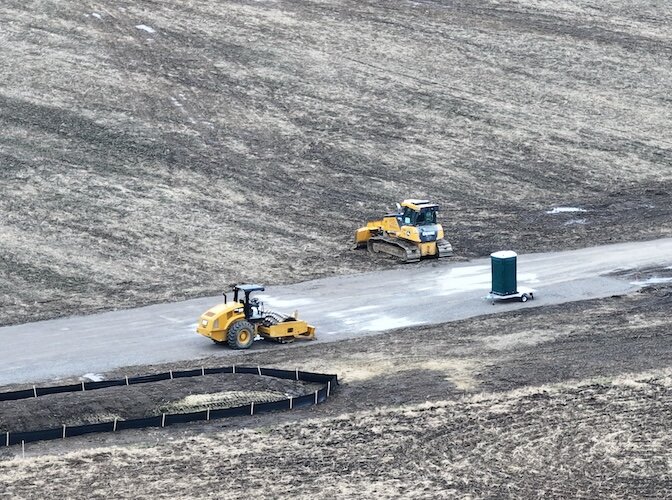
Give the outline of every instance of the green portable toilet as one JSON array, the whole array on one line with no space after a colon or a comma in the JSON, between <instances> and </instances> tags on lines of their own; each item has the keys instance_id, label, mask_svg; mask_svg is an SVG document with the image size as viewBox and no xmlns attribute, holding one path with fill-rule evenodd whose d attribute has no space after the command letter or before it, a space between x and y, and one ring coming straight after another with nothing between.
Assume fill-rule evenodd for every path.
<instances>
[{"instance_id":1,"label":"green portable toilet","mask_svg":"<svg viewBox=\"0 0 672 500\"><path fill-rule=\"evenodd\" d=\"M517 254L512 251L499 251L491 254L492 289L491 293L494 295L511 295L517 293Z\"/></svg>"}]
</instances>

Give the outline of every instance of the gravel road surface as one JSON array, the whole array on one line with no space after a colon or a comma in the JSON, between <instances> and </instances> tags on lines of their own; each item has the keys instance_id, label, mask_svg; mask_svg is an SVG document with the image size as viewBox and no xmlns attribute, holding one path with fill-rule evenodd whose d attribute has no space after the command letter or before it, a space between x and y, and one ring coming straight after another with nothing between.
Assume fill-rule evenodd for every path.
<instances>
[{"instance_id":1,"label":"gravel road surface","mask_svg":"<svg viewBox=\"0 0 672 500\"><path fill-rule=\"evenodd\" d=\"M524 307L532 307L611 296L631 292L643 284L615 276L614 272L672 265L672 238L651 241L601 246L563 252L521 255L518 260L518 285L535 289L535 300L525 303L492 304L484 299L490 288L489 259L479 259L464 263L437 261L399 267L392 270L308 281L291 285L270 287L258 296L268 308L287 313L299 309L300 317L317 326L318 342L334 341L401 327L445 322ZM222 297L204 297L182 302L155 305L88 316L63 318L0 328L0 341L3 347L4 358L0 372L0 384L25 383L102 372L126 366L197 359L214 355L226 356L236 352L212 343L195 333L196 319L204 311ZM257 341L252 350L282 348L273 344Z\"/></svg>"}]
</instances>

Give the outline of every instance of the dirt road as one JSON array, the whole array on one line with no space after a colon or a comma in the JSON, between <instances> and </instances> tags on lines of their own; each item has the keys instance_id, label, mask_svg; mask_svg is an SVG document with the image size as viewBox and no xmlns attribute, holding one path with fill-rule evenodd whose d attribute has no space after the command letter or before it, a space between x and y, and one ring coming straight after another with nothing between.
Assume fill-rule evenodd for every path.
<instances>
[{"instance_id":1,"label":"dirt road","mask_svg":"<svg viewBox=\"0 0 672 500\"><path fill-rule=\"evenodd\" d=\"M310 281L287 286L270 287L260 296L267 307L288 313L299 308L301 317L316 325L320 342L352 338L373 332L415 325L444 322L525 307L532 307L623 294L640 286L632 280L609 275L614 271L672 265L672 238L652 241L604 246L554 253L523 255L519 257L519 284L537 289L536 300L525 305L518 303L493 306L482 298L489 292L490 274L488 259L479 259L467 263L433 262L399 267L391 270ZM0 384L17 383L106 371L125 366L196 359L214 355L229 356L235 351L216 346L193 332L198 315L221 298L206 297L198 299L81 317L72 317L0 328L4 357L0 374ZM253 346L254 351L280 347L260 342Z\"/></svg>"}]
</instances>

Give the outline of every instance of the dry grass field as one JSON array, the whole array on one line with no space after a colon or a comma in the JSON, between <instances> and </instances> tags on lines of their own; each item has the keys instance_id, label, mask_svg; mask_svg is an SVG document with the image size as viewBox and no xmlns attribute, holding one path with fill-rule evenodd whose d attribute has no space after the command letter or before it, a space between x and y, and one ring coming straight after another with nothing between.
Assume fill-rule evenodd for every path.
<instances>
[{"instance_id":1,"label":"dry grass field","mask_svg":"<svg viewBox=\"0 0 672 500\"><path fill-rule=\"evenodd\" d=\"M430 328L398 330L373 337L240 355L233 362L338 371L342 385L327 403L314 408L215 422L29 444L22 459L20 447L0 448L0 497L99 498L239 498L244 495L265 498L490 498L497 497L666 498L672 491L672 426L670 416L672 385L672 348L669 310L672 304L672 287L653 287L634 295L472 319ZM49 411L43 406L43 412L26 418L37 424ZM120 409L127 410L134 400L116 399ZM171 397L170 385L162 386L165 399ZM80 414L74 404L72 416Z\"/></svg>"},{"instance_id":2,"label":"dry grass field","mask_svg":"<svg viewBox=\"0 0 672 500\"><path fill-rule=\"evenodd\" d=\"M443 205L443 224L459 255L475 256L508 246L524 253L670 235L670 165L672 10L666 1L510 1L231 1L193 0L139 1L5 0L0 6L0 324L212 294L231 282L245 280L279 283L391 265L349 250L353 231L367 217L378 215L404 197L425 196ZM581 214L547 214L562 204L585 209Z\"/></svg>"},{"instance_id":3,"label":"dry grass field","mask_svg":"<svg viewBox=\"0 0 672 500\"><path fill-rule=\"evenodd\" d=\"M672 235L672 98L672 6L663 0L594 2L586 0L295 0L2 0L0 14L0 325L215 294L233 282L291 283L314 277L384 268L395 264L350 250L354 228L406 197L427 197L443 205L442 224L459 257L474 257L507 247L526 253ZM429 327L408 328L341 342L286 345L226 358L233 363L337 373L342 384L327 403L311 408L224 421L29 444L23 458L20 447L0 448L0 498L482 498L668 498L672 496L672 319L672 288L660 284L629 296L532 309ZM202 386L164 383L136 393L100 391L98 400L55 398L0 406L0 428L27 429L67 422L145 415L160 409L257 400L306 388L260 380L214 379ZM174 369L222 363L214 358L169 366ZM165 371L167 367L124 367L123 374ZM586 211L552 213L563 205Z\"/></svg>"}]
</instances>

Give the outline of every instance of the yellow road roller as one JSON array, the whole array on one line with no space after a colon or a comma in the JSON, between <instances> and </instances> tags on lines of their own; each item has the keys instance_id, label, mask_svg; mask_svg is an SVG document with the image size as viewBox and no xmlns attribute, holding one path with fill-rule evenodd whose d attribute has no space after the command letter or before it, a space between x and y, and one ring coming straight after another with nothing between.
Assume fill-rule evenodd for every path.
<instances>
[{"instance_id":1,"label":"yellow road roller","mask_svg":"<svg viewBox=\"0 0 672 500\"><path fill-rule=\"evenodd\" d=\"M291 342L297 339L304 339L311 340L315 338L315 327L297 319L298 314L286 315L271 311L265 310L263 304L257 299L251 297L251 293L264 290L264 286L256 284L242 284L234 286L233 292L233 300L229 303L225 292L224 297L224 303L214 306L200 316L197 328L197 333L209 338L217 344L225 344L234 349L245 349L250 348L258 334L262 339L284 343Z\"/></svg>"}]
</instances>

